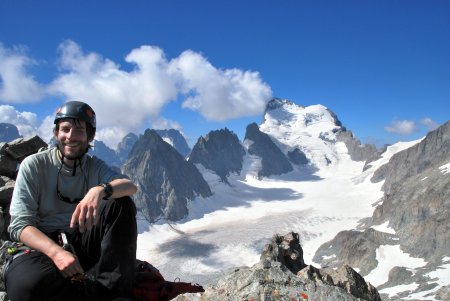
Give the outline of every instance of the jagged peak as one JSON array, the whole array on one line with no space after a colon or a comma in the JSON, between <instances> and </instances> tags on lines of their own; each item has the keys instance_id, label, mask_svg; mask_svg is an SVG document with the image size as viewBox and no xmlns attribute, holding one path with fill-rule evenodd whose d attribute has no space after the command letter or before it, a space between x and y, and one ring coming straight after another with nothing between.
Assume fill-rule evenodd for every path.
<instances>
[{"instance_id":1,"label":"jagged peak","mask_svg":"<svg viewBox=\"0 0 450 301\"><path fill-rule=\"evenodd\" d=\"M236 134L232 131L230 131L226 126L225 128L217 130L210 131L206 136L205 139L208 140L218 135L234 135Z\"/></svg>"}]
</instances>

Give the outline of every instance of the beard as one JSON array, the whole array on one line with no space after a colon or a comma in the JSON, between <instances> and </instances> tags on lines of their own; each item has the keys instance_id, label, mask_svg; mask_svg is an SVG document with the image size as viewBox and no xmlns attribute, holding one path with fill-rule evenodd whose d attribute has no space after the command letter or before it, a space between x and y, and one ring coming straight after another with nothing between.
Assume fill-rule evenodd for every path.
<instances>
[{"instance_id":1,"label":"beard","mask_svg":"<svg viewBox=\"0 0 450 301\"><path fill-rule=\"evenodd\" d=\"M87 142L82 143L81 142L79 146L77 146L76 150L67 151L66 149L66 145L60 141L57 142L57 147L58 149L64 157L70 160L73 160L80 159L84 154L88 152L88 150L89 146Z\"/></svg>"}]
</instances>

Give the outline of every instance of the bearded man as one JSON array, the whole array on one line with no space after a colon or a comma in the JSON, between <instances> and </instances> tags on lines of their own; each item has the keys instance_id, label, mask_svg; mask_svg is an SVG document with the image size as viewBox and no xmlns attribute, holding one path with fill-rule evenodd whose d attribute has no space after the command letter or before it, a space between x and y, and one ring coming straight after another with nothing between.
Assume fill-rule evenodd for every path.
<instances>
[{"instance_id":1,"label":"bearded man","mask_svg":"<svg viewBox=\"0 0 450 301\"><path fill-rule=\"evenodd\" d=\"M85 102L71 101L64 104L57 110L54 122L54 137L57 143L56 147L29 156L20 165L10 208L11 223L8 229L11 239L22 243L29 248L15 255L6 272L5 279L8 297L14 301L38 300L111 300L130 296L133 285L136 254L137 229L136 224L136 207L130 197L137 191L137 187L127 178L111 169L105 162L87 154L96 132L96 116L94 110ZM84 279L82 287L73 283L79 275Z\"/></svg>"}]
</instances>

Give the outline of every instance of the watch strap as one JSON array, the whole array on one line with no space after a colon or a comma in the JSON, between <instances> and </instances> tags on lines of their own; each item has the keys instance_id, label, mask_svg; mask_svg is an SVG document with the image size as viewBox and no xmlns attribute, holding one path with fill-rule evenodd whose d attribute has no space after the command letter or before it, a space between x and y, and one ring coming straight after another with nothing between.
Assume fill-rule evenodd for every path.
<instances>
[{"instance_id":1,"label":"watch strap","mask_svg":"<svg viewBox=\"0 0 450 301\"><path fill-rule=\"evenodd\" d=\"M108 182L109 183L103 183L98 185L98 186L102 186L104 190L105 196L102 198L105 200L110 198L113 193L113 189L112 185Z\"/></svg>"}]
</instances>

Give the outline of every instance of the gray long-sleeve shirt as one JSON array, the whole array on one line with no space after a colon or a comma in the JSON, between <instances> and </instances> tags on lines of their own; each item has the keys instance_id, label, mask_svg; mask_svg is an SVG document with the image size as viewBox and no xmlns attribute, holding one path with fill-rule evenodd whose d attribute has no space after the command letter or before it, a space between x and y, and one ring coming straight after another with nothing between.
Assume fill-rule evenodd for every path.
<instances>
[{"instance_id":1,"label":"gray long-sleeve shirt","mask_svg":"<svg viewBox=\"0 0 450 301\"><path fill-rule=\"evenodd\" d=\"M112 170L103 160L87 155L83 156L81 165L77 166L76 173L72 176L72 169L64 165L59 172L61 165L61 159L56 148L51 149L29 156L21 163L15 185L10 208L11 222L8 230L12 239L18 241L22 230L27 226L34 226L46 234L59 230L71 232L70 225L71 216L77 205L61 201L57 195L57 180L60 193L72 200L76 198L82 198L89 189L101 183L109 182L124 176Z\"/></svg>"}]
</instances>

